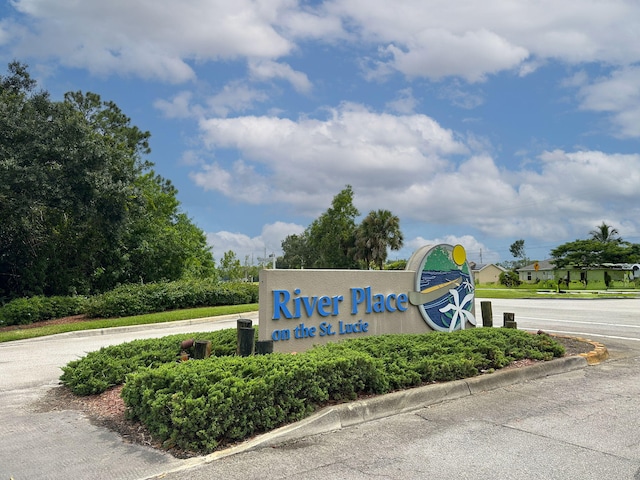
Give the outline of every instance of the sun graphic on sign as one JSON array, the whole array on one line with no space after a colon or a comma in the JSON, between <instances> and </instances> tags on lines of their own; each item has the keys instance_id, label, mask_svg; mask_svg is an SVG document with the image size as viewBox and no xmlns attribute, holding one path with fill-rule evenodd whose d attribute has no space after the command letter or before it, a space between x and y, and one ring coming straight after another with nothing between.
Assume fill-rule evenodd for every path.
<instances>
[{"instance_id":1,"label":"sun graphic on sign","mask_svg":"<svg viewBox=\"0 0 640 480\"><path fill-rule=\"evenodd\" d=\"M458 267L460 267L465 263L466 259L466 252L463 246L458 244L453 248L452 253L452 258Z\"/></svg>"}]
</instances>

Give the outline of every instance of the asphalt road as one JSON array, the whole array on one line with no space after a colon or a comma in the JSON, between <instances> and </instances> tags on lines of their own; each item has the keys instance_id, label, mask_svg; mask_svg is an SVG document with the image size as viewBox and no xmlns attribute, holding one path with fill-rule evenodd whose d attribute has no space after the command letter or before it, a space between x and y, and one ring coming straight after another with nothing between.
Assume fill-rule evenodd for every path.
<instances>
[{"instance_id":1,"label":"asphalt road","mask_svg":"<svg viewBox=\"0 0 640 480\"><path fill-rule=\"evenodd\" d=\"M309 437L273 448L264 448L205 463L206 459L178 460L160 452L122 442L115 434L90 424L80 413L68 411L46 412L36 407L48 390L57 384L61 366L89 351L128 340L235 326L236 316L202 323L117 329L0 344L0 480L90 478L136 479L149 478L178 479L322 479L424 478L525 479L640 479L640 300L539 300L491 300L495 325L501 325L503 312L514 312L520 329L542 330L586 337L605 343L612 357L603 364L506 387L329 433Z\"/></svg>"}]
</instances>

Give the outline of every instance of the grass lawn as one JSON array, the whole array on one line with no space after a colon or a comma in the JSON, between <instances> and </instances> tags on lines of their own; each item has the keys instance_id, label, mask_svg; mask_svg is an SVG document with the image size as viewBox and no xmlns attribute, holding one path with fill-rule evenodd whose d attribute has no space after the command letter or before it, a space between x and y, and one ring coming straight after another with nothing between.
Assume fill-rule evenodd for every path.
<instances>
[{"instance_id":1,"label":"grass lawn","mask_svg":"<svg viewBox=\"0 0 640 480\"><path fill-rule=\"evenodd\" d=\"M83 321L66 322L49 324L40 326L36 324L26 325L0 331L0 343L10 341L26 339L74 331L126 326L151 324L226 315L254 311L258 310L258 303L253 304L209 307L179 310L127 317L108 319L91 319Z\"/></svg>"},{"instance_id":2,"label":"grass lawn","mask_svg":"<svg viewBox=\"0 0 640 480\"><path fill-rule=\"evenodd\" d=\"M517 299L554 298L589 299L600 298L628 298L640 296L640 290L614 290L610 291L602 290L579 290L563 291L559 293L553 290L547 289L521 288L508 288L503 286L490 284L491 285L481 284L476 286L475 293L476 298Z\"/></svg>"}]
</instances>

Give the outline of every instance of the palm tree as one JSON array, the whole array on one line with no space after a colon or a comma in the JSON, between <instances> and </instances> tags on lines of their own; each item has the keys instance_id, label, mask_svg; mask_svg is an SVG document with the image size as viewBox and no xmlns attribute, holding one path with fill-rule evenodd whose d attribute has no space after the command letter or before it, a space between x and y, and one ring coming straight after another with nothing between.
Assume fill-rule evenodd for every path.
<instances>
[{"instance_id":1,"label":"palm tree","mask_svg":"<svg viewBox=\"0 0 640 480\"><path fill-rule=\"evenodd\" d=\"M371 211L363 220L356 231L356 258L360 260L364 260L368 267L372 262L382 271L387 257L387 249L398 250L403 247L403 236L400 230L399 223L399 218L387 210Z\"/></svg>"},{"instance_id":2,"label":"palm tree","mask_svg":"<svg viewBox=\"0 0 640 480\"><path fill-rule=\"evenodd\" d=\"M618 230L610 226L603 222L603 223L594 230L593 229L590 233L592 239L603 243L621 243L622 241L618 234L619 234Z\"/></svg>"}]
</instances>

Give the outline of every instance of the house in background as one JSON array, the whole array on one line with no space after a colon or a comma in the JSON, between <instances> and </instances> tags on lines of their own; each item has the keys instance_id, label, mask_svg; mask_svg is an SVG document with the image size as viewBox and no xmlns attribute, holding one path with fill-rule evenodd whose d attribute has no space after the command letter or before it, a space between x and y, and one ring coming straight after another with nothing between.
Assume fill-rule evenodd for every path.
<instances>
[{"instance_id":1,"label":"house in background","mask_svg":"<svg viewBox=\"0 0 640 480\"><path fill-rule=\"evenodd\" d=\"M623 264L605 263L601 265L586 266L582 267L572 266L556 269L552 260L545 260L528 265L517 270L521 282L530 283L547 280L558 280L568 287L581 288L603 289L612 286L627 286L636 279L640 279L640 264Z\"/></svg>"},{"instance_id":2,"label":"house in background","mask_svg":"<svg viewBox=\"0 0 640 480\"><path fill-rule=\"evenodd\" d=\"M517 269L520 281L524 283L534 283L547 280L554 280L556 277L555 270L555 266L552 260L548 259L549 260L538 261L524 267Z\"/></svg>"},{"instance_id":3,"label":"house in background","mask_svg":"<svg viewBox=\"0 0 640 480\"><path fill-rule=\"evenodd\" d=\"M478 284L499 283L499 278L500 274L507 271L507 270L502 267L498 265L492 264L477 264L473 262L470 262L470 267L471 267L475 283Z\"/></svg>"}]
</instances>

